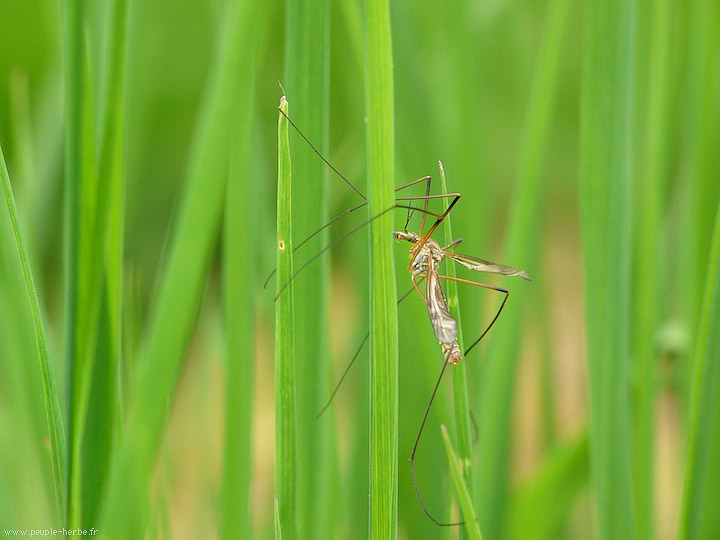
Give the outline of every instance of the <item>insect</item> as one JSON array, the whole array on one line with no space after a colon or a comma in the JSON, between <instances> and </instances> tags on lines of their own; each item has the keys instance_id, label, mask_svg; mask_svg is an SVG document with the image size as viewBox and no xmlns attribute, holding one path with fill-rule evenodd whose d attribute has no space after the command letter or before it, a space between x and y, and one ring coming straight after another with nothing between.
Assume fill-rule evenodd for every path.
<instances>
[{"instance_id":1,"label":"insect","mask_svg":"<svg viewBox=\"0 0 720 540\"><path fill-rule=\"evenodd\" d=\"M430 237L434 230L445 218L459 198L460 194L448 194L454 198L444 213L440 215L427 233L422 234L428 213L424 213L419 233L407 232L407 223L404 231L395 231L393 235L397 241L403 240L411 243L409 269L413 286L427 306L429 318L436 338L440 344L445 361L433 391L420 427L411 455L411 466L414 485L417 497L425 513L432 521L441 526L460 525L464 522L450 523L441 523L432 516L424 504L418 485L415 467L415 458L419 442L432 404L448 364L458 365L463 357L457 341L458 330L457 321L450 312L440 279L445 279L478 286L503 293L503 301L495 316L483 333L467 350L465 355L484 337L497 320L509 296L508 290L473 281L440 275L438 268L443 259L450 259L471 270L510 276L519 276L529 281L530 278L526 272L471 256L448 251L462 242L462 237L443 247ZM424 278L426 282L426 293L424 296L418 285L417 278ZM427 198L424 211L427 211ZM439 163L442 175L442 164Z\"/></svg>"},{"instance_id":2,"label":"insect","mask_svg":"<svg viewBox=\"0 0 720 540\"><path fill-rule=\"evenodd\" d=\"M416 290L426 305L431 324L436 338L440 343L444 359L443 367L434 388L414 444L410 460L415 491L423 511L436 525L459 525L463 523L441 523L432 516L424 504L418 485L415 467L415 455L433 402L447 366L460 363L463 357L458 342L458 324L450 311L440 280L445 279L473 285L503 293L504 297L499 309L488 326L466 351L465 356L479 343L496 322L509 297L509 290L481 283L439 274L439 265L445 259L450 259L471 270L508 276L519 276L530 281L529 276L524 271L467 255L456 254L451 250L461 242L461 237L442 248L431 236L462 196L458 193L430 195L431 177L427 176L408 183L396 189L396 192L425 181L425 196L396 197L394 205L372 217L327 245L298 268L287 282L278 287L276 300L293 280L310 264L340 242L354 234L379 217L397 209L407 209L408 217L403 231L396 231L392 234L397 241L403 240L411 243L409 269L413 286L399 299L398 304ZM343 212L294 247L295 251L320 232L345 216L365 206L368 201L312 144L302 132L281 109L282 114L319 157L344 181L363 198L364 202ZM367 334L339 380L327 404L316 417L320 417L332 401L345 377L368 339ZM419 233L407 231L411 216L414 211L422 212L422 220ZM429 201L434 199L451 200L444 212L438 213L428 210ZM435 220L425 233L426 219L433 216ZM423 201L423 207L419 208L412 205L413 201ZM425 280L425 295L420 288L421 280ZM275 271L265 281L266 287Z\"/></svg>"}]
</instances>

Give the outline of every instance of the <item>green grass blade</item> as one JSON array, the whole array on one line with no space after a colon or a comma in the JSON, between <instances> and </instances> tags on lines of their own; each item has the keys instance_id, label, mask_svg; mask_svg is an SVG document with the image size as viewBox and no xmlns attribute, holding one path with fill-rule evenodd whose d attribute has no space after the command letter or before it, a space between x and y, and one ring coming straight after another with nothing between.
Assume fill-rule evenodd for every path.
<instances>
[{"instance_id":1,"label":"green grass blade","mask_svg":"<svg viewBox=\"0 0 720 540\"><path fill-rule=\"evenodd\" d=\"M463 481L466 488L472 490L472 433L470 419L466 369L466 361L452 367L453 391L453 399L457 436L458 456L462 463ZM459 305L457 281L448 280L443 283L448 304L457 321L458 333L458 343L461 351L465 351ZM454 240L451 221L452 211L444 221L445 245ZM439 162L441 193L448 193L443 165ZM445 275L456 278L456 265L448 263L444 270ZM447 208L448 201L446 200L443 208Z\"/></svg>"},{"instance_id":2,"label":"green grass blade","mask_svg":"<svg viewBox=\"0 0 720 540\"><path fill-rule=\"evenodd\" d=\"M461 506L464 523L464 531L471 540L481 540L482 536L480 529L478 520L475 514L470 493L464 479L464 472L461 467L459 459L452 446L449 435L445 426L441 424L441 431L453 480Z\"/></svg>"},{"instance_id":3,"label":"green grass blade","mask_svg":"<svg viewBox=\"0 0 720 540\"><path fill-rule=\"evenodd\" d=\"M508 502L510 440L511 434L514 384L522 332L526 300L535 284L507 280L500 285L511 290L507 303L496 325L488 335L489 342L486 356L480 359L484 371L478 391L480 405L478 418L479 452L474 478L475 484L475 498L482 527L488 537L497 538L502 535L504 515ZM540 229L541 203L541 191L544 179L543 172L552 129L553 111L558 90L558 68L564 49L564 37L572 4L569 0L554 0L548 7L544 37L533 75L533 80L527 108L516 190L509 220L505 253L499 262L528 271L531 276L535 275L533 266L542 248L536 232Z\"/></svg>"},{"instance_id":4,"label":"green grass blade","mask_svg":"<svg viewBox=\"0 0 720 540\"><path fill-rule=\"evenodd\" d=\"M93 404L87 413L81 458L82 464L82 525L87 528L97 523L97 514L109 472L112 452L119 429L120 413L119 368L121 345L121 302L124 216L123 149L126 44L128 5L126 0L115 0L107 6L110 11L108 20L109 42L105 63L108 71L105 83L101 86L105 92L101 140L98 165L96 209L94 223L89 232L90 241L89 278L87 297L90 305L86 310L87 320L85 326L87 334L86 339L90 344L97 343L87 354L93 357L92 384L88 401Z\"/></svg>"},{"instance_id":5,"label":"green grass blade","mask_svg":"<svg viewBox=\"0 0 720 540\"><path fill-rule=\"evenodd\" d=\"M299 299L295 319L295 350L297 383L298 467L298 526L301 537L308 540L334 537L331 498L322 494L329 489L331 465L334 461L335 445L332 438L333 415L329 414L321 420L315 419L331 389L326 306L329 286L329 257L325 256L315 263L311 272L301 273L294 282L295 297ZM284 87L293 106L292 119L320 152L326 155L328 136L330 32L329 21L330 2L326 0L288 0L286 15L286 50ZM328 169L303 139L294 133L290 138L294 181L293 188L293 238L297 241L303 240L327 222L327 183ZM323 231L303 246L303 252L309 254L318 253L327 243L327 231Z\"/></svg>"},{"instance_id":6,"label":"green grass blade","mask_svg":"<svg viewBox=\"0 0 720 540\"><path fill-rule=\"evenodd\" d=\"M161 437L165 428L169 404L194 323L212 251L217 241L223 206L231 140L238 119L250 106L237 100L237 88L244 84L246 64L243 60L256 31L254 19L242 17L238 2L229 1L226 7L216 49L216 54L189 162L185 190L179 209L151 320L147 343L141 364L134 376L134 393L127 418L126 436L121 445L112 473L101 526L113 538L141 538L147 515L147 500L150 482Z\"/></svg>"},{"instance_id":7,"label":"green grass blade","mask_svg":"<svg viewBox=\"0 0 720 540\"><path fill-rule=\"evenodd\" d=\"M617 1L608 3L586 2L585 24L586 38L581 95L580 181L581 185L581 217L585 272L585 297L590 390L590 430L591 468L597 506L600 539L627 539L635 537L632 497L629 383L630 355L629 335L631 240L632 110L634 91L631 74L634 56L634 2Z\"/></svg>"},{"instance_id":8,"label":"green grass blade","mask_svg":"<svg viewBox=\"0 0 720 540\"><path fill-rule=\"evenodd\" d=\"M690 407L690 416L682 507L679 537L683 540L692 540L705 537L702 533L702 521L710 516L717 516L720 511L718 500L708 497L708 476L708 470L715 455L711 450L717 447L717 429L720 404L718 393L720 386L720 298L720 204L715 221L714 235L709 255L710 257L702 312L700 317L693 365Z\"/></svg>"},{"instance_id":9,"label":"green grass blade","mask_svg":"<svg viewBox=\"0 0 720 540\"><path fill-rule=\"evenodd\" d=\"M16 246L20 260L34 325L38 355L42 377L45 401L45 405L51 449L52 466L58 517L62 521L64 513L65 476L66 472L67 452L64 428L60 404L56 386L54 371L50 356L42 315L32 274L29 266L27 250L25 246L19 224L15 202L2 148L0 146L0 178L14 234Z\"/></svg>"},{"instance_id":10,"label":"green grass blade","mask_svg":"<svg viewBox=\"0 0 720 540\"><path fill-rule=\"evenodd\" d=\"M398 456L398 334L394 259L392 251L392 217L389 213L372 223L370 238L371 265L370 338L371 352L370 375L370 538L374 540L392 539L397 536ZM394 195L394 119L392 53L389 3L385 0L368 0L366 4L366 56L367 60L366 89L369 195L369 214L374 216L392 206Z\"/></svg>"},{"instance_id":11,"label":"green grass blade","mask_svg":"<svg viewBox=\"0 0 720 540\"><path fill-rule=\"evenodd\" d=\"M275 359L276 463L276 496L279 507L280 521L285 537L292 540L299 538L297 520L297 432L296 409L296 387L294 338L295 334L294 321L294 284L290 283L288 287L276 300L275 321ZM277 291L290 280L293 274L292 252L291 167L287 119L280 113L278 132L278 168L277 223ZM284 97L281 101L281 110L287 114L288 104Z\"/></svg>"},{"instance_id":12,"label":"green grass blade","mask_svg":"<svg viewBox=\"0 0 720 540\"><path fill-rule=\"evenodd\" d=\"M647 115L640 120L639 130L646 126L642 139L645 143L642 162L638 170L635 203L637 222L633 244L635 250L633 274L633 371L632 375L633 419L633 459L634 505L636 520L636 539L641 540L654 539L654 489L653 468L655 464L655 424L657 333L661 314L667 311L661 300L662 243L658 239L662 224L665 182L671 157L669 143L672 127L670 121L672 89L671 82L672 26L674 2L666 0L656 0L652 3L653 21L645 63L650 66L647 87Z\"/></svg>"},{"instance_id":13,"label":"green grass blade","mask_svg":"<svg viewBox=\"0 0 720 540\"><path fill-rule=\"evenodd\" d=\"M239 117L233 138L233 155L231 159L224 219L223 244L223 306L225 318L225 433L223 479L221 507L221 537L225 540L233 540L237 538L251 539L253 530L250 509L250 492L252 473L251 439L254 361L255 299L257 281L255 273L257 254L257 235L254 228L258 222L259 212L255 203L258 198L258 182L247 180L250 167L252 132L249 104L253 103L255 48L251 41L244 70L248 74L247 81L238 88L235 99L248 105L248 112ZM259 10L252 2L243 2L244 16L251 20L256 17L256 24L262 26L266 10Z\"/></svg>"}]
</instances>

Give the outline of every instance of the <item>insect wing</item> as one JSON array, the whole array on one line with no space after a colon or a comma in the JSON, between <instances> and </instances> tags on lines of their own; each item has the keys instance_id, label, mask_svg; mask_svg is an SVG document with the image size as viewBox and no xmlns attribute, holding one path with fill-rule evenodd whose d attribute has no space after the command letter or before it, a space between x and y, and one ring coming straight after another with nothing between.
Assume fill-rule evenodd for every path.
<instances>
[{"instance_id":1,"label":"insect wing","mask_svg":"<svg viewBox=\"0 0 720 540\"><path fill-rule=\"evenodd\" d=\"M435 268L435 262L430 256L427 274L427 304L430 320L433 327L436 338L442 343L448 344L455 342L457 335L457 322L450 313L444 293L441 287L437 271Z\"/></svg>"},{"instance_id":2,"label":"insect wing","mask_svg":"<svg viewBox=\"0 0 720 540\"><path fill-rule=\"evenodd\" d=\"M531 279L525 271L515 269L509 266L502 265L467 255L459 254L448 252L443 252L444 256L453 260L472 270L482 272L493 273L508 276L519 276L527 280L531 281Z\"/></svg>"}]
</instances>

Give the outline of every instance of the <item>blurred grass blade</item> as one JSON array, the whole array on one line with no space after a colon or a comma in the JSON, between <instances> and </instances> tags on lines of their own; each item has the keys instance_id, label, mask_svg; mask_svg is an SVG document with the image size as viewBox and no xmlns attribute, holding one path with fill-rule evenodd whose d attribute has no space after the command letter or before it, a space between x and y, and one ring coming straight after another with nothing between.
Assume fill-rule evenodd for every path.
<instances>
[{"instance_id":1,"label":"blurred grass blade","mask_svg":"<svg viewBox=\"0 0 720 540\"><path fill-rule=\"evenodd\" d=\"M161 437L165 428L169 405L196 316L206 274L217 239L221 220L232 135L240 118L249 113L250 107L237 99L237 88L245 83L249 44L260 29L255 27L255 17L242 17L241 2L228 1L216 47L216 53L199 119L189 163L185 190L179 208L151 320L147 344L134 380L134 394L128 413L126 436L121 445L113 470L100 528L113 538L141 538L146 524L149 487Z\"/></svg>"},{"instance_id":2,"label":"blurred grass blade","mask_svg":"<svg viewBox=\"0 0 720 540\"><path fill-rule=\"evenodd\" d=\"M583 432L577 439L560 445L550 452L534 473L532 478L514 494L508 513L506 539L511 540L523 540L530 538L537 540L550 540L557 538L573 508L581 491L587 488L589 480L589 453L587 432Z\"/></svg>"},{"instance_id":3,"label":"blurred grass blade","mask_svg":"<svg viewBox=\"0 0 720 540\"><path fill-rule=\"evenodd\" d=\"M389 540L397 537L398 455L398 337L395 272L392 248L392 214L388 214L372 222L370 238L371 268L370 285L370 339L371 351L370 374L370 535L371 540ZM366 57L368 169L369 187L369 215L374 216L391 207L394 199L394 111L392 53L389 3L385 0L367 0L366 5Z\"/></svg>"},{"instance_id":4,"label":"blurred grass blade","mask_svg":"<svg viewBox=\"0 0 720 540\"><path fill-rule=\"evenodd\" d=\"M445 426L441 424L441 431L453 480L460 503L464 523L463 527L465 532L471 540L481 540L482 536L477 518L475 514L470 493L464 479L464 473L461 469L460 462L452 446L449 435Z\"/></svg>"},{"instance_id":5,"label":"blurred grass blade","mask_svg":"<svg viewBox=\"0 0 720 540\"><path fill-rule=\"evenodd\" d=\"M333 435L333 414L317 422L315 417L331 390L331 365L329 361L327 304L329 284L329 257L325 256L313 264L313 271L300 274L294 281L294 295L300 300L295 306L295 353L297 385L298 486L297 511L299 534L305 540L335 538L332 497L322 496L331 487L331 468L336 459L336 445ZM330 36L330 0L288 0L286 4L286 49L284 86L293 105L292 119L320 152L326 155L328 136ZM294 182L292 187L293 237L296 241L304 239L327 221L327 191L328 169L303 139L295 134L290 139ZM302 249L310 254L319 252L328 242L326 229L310 240Z\"/></svg>"},{"instance_id":6,"label":"blurred grass blade","mask_svg":"<svg viewBox=\"0 0 720 540\"><path fill-rule=\"evenodd\" d=\"M474 473L475 499L482 528L488 538L499 538L503 530L504 515L508 500L510 440L512 425L512 404L527 294L531 293L530 284L518 281L501 285L511 288L510 296L498 322L487 336L489 343L482 365L478 388L479 404L478 426L480 443L476 469ZM553 0L548 8L543 39L534 72L524 125L517 184L509 220L504 254L499 262L525 270L532 276L541 248L538 235L542 205L541 194L544 179L543 172L553 125L553 111L558 92L558 68L564 49L564 38L572 4L569 0Z\"/></svg>"},{"instance_id":7,"label":"blurred grass blade","mask_svg":"<svg viewBox=\"0 0 720 540\"><path fill-rule=\"evenodd\" d=\"M717 431L720 403L718 392L720 385L720 305L720 204L716 215L713 239L709 255L709 261L703 306L698 329L692 375L689 426L682 509L679 538L683 540L693 540L706 537L702 531L708 532L702 523L709 518L717 521L720 510L719 500L708 497L708 480L715 477L707 474L711 461L715 459L712 449L717 447Z\"/></svg>"},{"instance_id":8,"label":"blurred grass blade","mask_svg":"<svg viewBox=\"0 0 720 540\"><path fill-rule=\"evenodd\" d=\"M596 497L600 540L635 538L632 497L629 383L630 357L629 325L630 321L631 203L632 148L633 140L631 127L634 93L631 71L635 54L634 17L635 3L619 0L605 3L587 2L585 16L586 37L581 94L580 184L582 233L585 271L585 294L590 393L590 454L593 483Z\"/></svg>"},{"instance_id":9,"label":"blurred grass blade","mask_svg":"<svg viewBox=\"0 0 720 540\"><path fill-rule=\"evenodd\" d=\"M128 0L114 0L108 4L108 45L104 64L107 68L106 80L101 86L105 92L102 120L102 132L98 163L96 213L89 235L88 286L87 298L90 304L86 310L86 327L88 345L97 344L87 351L92 371L92 381L87 403L93 404L86 414L81 456L82 500L81 504L82 524L89 527L96 523L101 497L109 475L112 450L119 432L120 410L119 368L121 348L121 319L123 258L124 202L123 160L124 110Z\"/></svg>"},{"instance_id":10,"label":"blurred grass blade","mask_svg":"<svg viewBox=\"0 0 720 540\"><path fill-rule=\"evenodd\" d=\"M233 153L230 164L224 220L222 269L225 336L225 431L221 510L221 536L222 540L251 539L253 530L250 509L250 493L253 469L251 447L252 408L255 362L254 346L257 278L255 273L257 254L257 224L259 220L258 198L259 182L249 180L252 140L254 131L250 111L239 117L232 138ZM253 104L256 46L249 40L244 71L248 74L246 82L237 89L235 97L240 103ZM256 26L263 27L267 9L258 11L256 3L244 2L245 16L251 20L256 17Z\"/></svg>"},{"instance_id":11,"label":"blurred grass blade","mask_svg":"<svg viewBox=\"0 0 720 540\"><path fill-rule=\"evenodd\" d=\"M290 280L293 274L292 248L291 167L287 119L280 113L278 128L278 178L277 211L277 290L289 283L286 289L276 300L275 319L275 400L276 428L275 475L277 503L279 507L280 523L287 539L298 540L297 519L297 445L296 400L294 304L294 285ZM287 114L288 104L283 95L280 106L282 111Z\"/></svg>"},{"instance_id":12,"label":"blurred grass blade","mask_svg":"<svg viewBox=\"0 0 720 540\"><path fill-rule=\"evenodd\" d=\"M657 232L662 230L665 195L664 190L671 156L669 143L672 126L670 122L672 87L670 57L672 53L672 21L676 15L673 11L675 3L670 0L653 0L652 5L653 22L646 56L640 60L648 65L650 70L647 85L647 114L641 118L638 130L645 144L639 153L642 157L639 166L634 202L637 219L633 244L635 250L633 274L633 370L632 374L633 432L633 458L634 504L637 540L651 540L654 536L654 486L653 469L655 465L655 419L657 342L656 337L661 315L668 312L662 300L667 296L662 293L662 243Z\"/></svg>"},{"instance_id":13,"label":"blurred grass blade","mask_svg":"<svg viewBox=\"0 0 720 540\"><path fill-rule=\"evenodd\" d=\"M20 260L35 330L36 341L44 391L45 405L51 449L51 458L58 517L59 521L63 522L67 453L65 434L59 399L56 386L54 371L50 356L42 315L32 274L29 266L27 250L20 229L16 206L2 148L0 146L0 178L14 234L16 246Z\"/></svg>"}]
</instances>

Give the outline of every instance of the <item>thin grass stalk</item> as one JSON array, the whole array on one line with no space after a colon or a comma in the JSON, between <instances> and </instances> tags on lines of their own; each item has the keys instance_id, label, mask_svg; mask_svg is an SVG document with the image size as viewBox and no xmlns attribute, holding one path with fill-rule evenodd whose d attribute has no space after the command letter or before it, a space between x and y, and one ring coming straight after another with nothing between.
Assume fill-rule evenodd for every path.
<instances>
[{"instance_id":1,"label":"thin grass stalk","mask_svg":"<svg viewBox=\"0 0 720 540\"><path fill-rule=\"evenodd\" d=\"M472 540L481 540L482 536L479 525L473 506L469 488L465 482L461 462L453 447L446 427L441 424L441 432L453 480L460 503L464 522L463 532Z\"/></svg>"},{"instance_id":2,"label":"thin grass stalk","mask_svg":"<svg viewBox=\"0 0 720 540\"><path fill-rule=\"evenodd\" d=\"M370 235L370 289L371 293L370 310L370 471L369 532L371 540L389 540L397 537L398 463L398 335L394 257L392 251L392 215L388 213L372 223ZM392 52L389 5L387 0L367 0L366 5L366 93L369 194L369 215L374 216L392 206L394 197L394 118Z\"/></svg>"},{"instance_id":3,"label":"thin grass stalk","mask_svg":"<svg viewBox=\"0 0 720 540\"><path fill-rule=\"evenodd\" d=\"M104 501L100 528L111 538L138 538L143 536L148 514L148 497L150 481L180 367L196 317L206 275L218 236L222 214L231 140L238 119L248 104L237 101L237 88L245 83L244 62L245 54L257 31L254 19L241 17L238 3L230 0L226 5L214 60L190 158L184 193L180 203L153 311L143 359L134 377L134 394L127 417L127 428L112 470L108 493Z\"/></svg>"},{"instance_id":4,"label":"thin grass stalk","mask_svg":"<svg viewBox=\"0 0 720 540\"><path fill-rule=\"evenodd\" d=\"M478 390L479 408L478 425L480 445L475 476L475 500L482 528L486 536L496 538L501 537L508 501L510 439L514 383L523 327L523 315L530 283L503 283L503 287L512 289L507 303L496 325L488 335L489 342L483 365L484 373ZM544 165L551 136L553 112L558 89L558 66L564 50L563 42L572 4L569 0L555 0L549 5L543 40L534 73L524 128L517 183L510 215L505 250L501 262L525 270L534 275L533 267L541 248L537 232L540 228L541 192Z\"/></svg>"},{"instance_id":5,"label":"thin grass stalk","mask_svg":"<svg viewBox=\"0 0 720 540\"><path fill-rule=\"evenodd\" d=\"M294 283L295 294L299 301L296 305L295 328L295 349L297 385L298 459L298 525L301 538L333 538L332 499L329 495L331 466L336 459L333 432L333 413L329 410L320 421L315 419L331 389L328 337L327 303L329 284L329 257L322 257L310 271L300 274ZM293 120L321 153L327 154L329 97L330 5L329 0L288 0L286 15L286 49L284 86L293 105ZM293 237L297 242L304 239L327 221L327 193L328 169L303 139L296 134L290 138L293 172ZM308 254L318 253L327 243L327 229L303 245L302 252Z\"/></svg>"},{"instance_id":6,"label":"thin grass stalk","mask_svg":"<svg viewBox=\"0 0 720 540\"><path fill-rule=\"evenodd\" d=\"M466 369L466 362L462 362L452 367L453 393L453 400L456 429L458 456L462 464L462 473L464 484L468 490L472 490L472 459L473 451ZM453 280L446 280L444 284L446 297L448 305L456 320L458 330L457 339L460 350L464 353L465 349L463 337L457 282ZM444 220L445 245L454 240L451 220L452 212ZM441 193L448 193L443 164L439 162ZM448 276L453 278L458 277L454 263L448 263L443 272ZM447 209L448 200L444 198L444 209Z\"/></svg>"},{"instance_id":7,"label":"thin grass stalk","mask_svg":"<svg viewBox=\"0 0 720 540\"><path fill-rule=\"evenodd\" d=\"M62 5L64 20L63 25L64 91L65 114L64 193L63 259L64 265L64 316L65 360L68 366L68 450L69 458L66 464L69 470L65 472L67 494L63 522L68 524L73 521L71 506L71 489L75 491L75 508L79 502L79 476L74 480L71 462L77 460L78 447L73 441L77 438L74 399L76 385L75 366L77 328L78 282L78 261L80 230L80 199L83 165L83 151L84 97L90 98L86 93L85 80L86 62L84 42L85 3L81 0L66 0Z\"/></svg>"},{"instance_id":8,"label":"thin grass stalk","mask_svg":"<svg viewBox=\"0 0 720 540\"><path fill-rule=\"evenodd\" d=\"M275 306L275 408L276 415L275 428L276 445L275 456L275 488L281 527L285 538L292 540L299 538L297 512L297 438L296 397L294 303L294 284L290 283L286 290L277 298ZM278 129L278 178L277 211L277 290L290 281L293 274L292 246L291 167L287 119L280 113ZM288 104L284 96L281 101L281 111L287 114Z\"/></svg>"},{"instance_id":9,"label":"thin grass stalk","mask_svg":"<svg viewBox=\"0 0 720 540\"><path fill-rule=\"evenodd\" d=\"M716 216L712 245L709 254L709 263L702 312L700 317L692 371L692 380L690 404L690 420L689 424L680 527L678 537L682 540L694 540L702 537L708 532L703 526L703 521L709 518L716 520L720 509L717 501L708 496L708 470L714 455L711 450L716 436L718 412L720 408L720 398L717 393L720 386L720 342L717 338L720 334L720 203Z\"/></svg>"},{"instance_id":10,"label":"thin grass stalk","mask_svg":"<svg viewBox=\"0 0 720 540\"><path fill-rule=\"evenodd\" d=\"M67 450L62 414L56 386L55 377L37 293L29 264L27 251L20 228L16 206L2 148L0 146L0 178L13 230L16 245L21 265L35 330L36 343L42 378L49 437L57 515L58 521L62 522L64 514L65 498Z\"/></svg>"},{"instance_id":11,"label":"thin grass stalk","mask_svg":"<svg viewBox=\"0 0 720 540\"><path fill-rule=\"evenodd\" d=\"M635 53L634 19L635 2L615 1L607 3L586 2L585 27L586 34L581 91L580 176L581 218L585 273L585 293L590 392L590 439L592 480L596 499L600 540L635 538L632 498L630 419L631 415L629 399L630 343L629 339L631 240L632 113L634 98L632 71Z\"/></svg>"}]
</instances>

